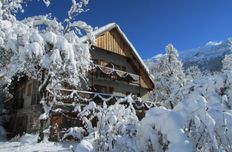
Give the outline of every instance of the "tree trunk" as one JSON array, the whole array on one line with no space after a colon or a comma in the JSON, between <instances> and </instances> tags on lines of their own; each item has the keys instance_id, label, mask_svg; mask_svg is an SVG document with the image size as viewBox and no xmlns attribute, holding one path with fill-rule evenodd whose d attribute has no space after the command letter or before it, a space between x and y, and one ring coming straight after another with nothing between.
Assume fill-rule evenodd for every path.
<instances>
[{"instance_id":1,"label":"tree trunk","mask_svg":"<svg viewBox=\"0 0 232 152\"><path fill-rule=\"evenodd\" d=\"M45 71L42 71L42 83L39 88L39 101L41 101L45 96L46 91L46 87L48 86L51 76L52 75L48 75L47 79L45 79ZM37 141L40 142L44 139L44 132L43 134L44 129L44 125L46 120L41 119L40 122L39 136ZM41 114L45 113L44 112L43 106L41 103L42 108L41 106Z\"/></svg>"}]
</instances>

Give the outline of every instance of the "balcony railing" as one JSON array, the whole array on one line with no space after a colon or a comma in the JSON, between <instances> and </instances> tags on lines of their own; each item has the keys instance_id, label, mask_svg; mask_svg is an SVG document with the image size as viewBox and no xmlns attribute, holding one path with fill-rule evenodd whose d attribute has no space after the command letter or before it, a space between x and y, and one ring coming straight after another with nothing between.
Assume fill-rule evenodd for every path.
<instances>
[{"instance_id":1,"label":"balcony railing","mask_svg":"<svg viewBox=\"0 0 232 152\"><path fill-rule=\"evenodd\" d=\"M59 103L64 104L70 104L74 103L87 104L92 101L96 102L97 104L101 104L105 101L106 103L110 105L115 103L117 100L127 97L125 96L120 96L104 93L93 92L87 91L83 91L67 89L58 89L60 90L55 90L56 94L57 95L54 95L54 91L47 91L45 96L45 100L48 101L54 101L54 99L56 100L59 105Z\"/></svg>"},{"instance_id":2,"label":"balcony railing","mask_svg":"<svg viewBox=\"0 0 232 152\"><path fill-rule=\"evenodd\" d=\"M60 90L56 90L57 95L56 93L55 99L57 102L56 104L63 106L65 106L69 105L73 107L73 103L79 103L85 105L90 103L88 102L94 101L96 104L101 105L105 102L108 105L112 105L116 103L117 102L121 104L128 104L128 97L130 96L119 96L111 94L101 93L95 92L83 91L68 89L58 89ZM133 103L132 103L137 110L142 109L149 109L149 108L154 106L156 104L155 103L148 101L143 101L135 96L133 98ZM45 98L46 101L53 101L54 99L54 97L53 92L49 91L51 92L48 91Z\"/></svg>"},{"instance_id":3,"label":"balcony railing","mask_svg":"<svg viewBox=\"0 0 232 152\"><path fill-rule=\"evenodd\" d=\"M93 76L98 76L106 78L109 78L114 80L118 80L125 81L131 83L137 83L138 85L140 77L140 76L136 74L134 74L129 72L116 69L112 66L112 68L103 66L101 65L93 64L92 67L91 74L95 75Z\"/></svg>"}]
</instances>

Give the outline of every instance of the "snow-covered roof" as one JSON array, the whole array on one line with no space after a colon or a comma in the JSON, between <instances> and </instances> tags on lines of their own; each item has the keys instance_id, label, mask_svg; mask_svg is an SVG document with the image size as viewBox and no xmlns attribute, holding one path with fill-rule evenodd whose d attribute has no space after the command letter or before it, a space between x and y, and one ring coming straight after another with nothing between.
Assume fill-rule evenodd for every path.
<instances>
[{"instance_id":1,"label":"snow-covered roof","mask_svg":"<svg viewBox=\"0 0 232 152\"><path fill-rule=\"evenodd\" d=\"M135 56L138 60L149 77L152 83L153 83L151 76L147 67L142 59L138 53L138 52L133 45L129 40L125 34L121 29L116 23L110 23L106 25L102 27L101 27L93 32L93 34L97 37L108 31L112 30L112 29L116 28L124 39L128 44L132 50ZM84 41L85 41L89 38L86 36L85 36L80 39Z\"/></svg>"}]
</instances>

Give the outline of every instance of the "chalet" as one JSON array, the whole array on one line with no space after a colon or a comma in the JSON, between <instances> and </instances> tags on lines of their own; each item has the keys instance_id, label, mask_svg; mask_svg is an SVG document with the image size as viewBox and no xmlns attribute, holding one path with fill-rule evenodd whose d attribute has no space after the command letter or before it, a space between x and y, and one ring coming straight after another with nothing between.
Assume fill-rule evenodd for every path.
<instances>
[{"instance_id":1,"label":"chalet","mask_svg":"<svg viewBox=\"0 0 232 152\"><path fill-rule=\"evenodd\" d=\"M98 29L94 33L96 36L96 45L92 47L92 50L90 51L93 62L93 70L89 76L90 84L89 86L93 86L97 92L106 93L121 96L131 94L131 93L139 97L142 97L143 100L147 100L147 92L152 90L155 87L150 77L146 66L134 47L120 28L116 23L112 23Z\"/></svg>"},{"instance_id":2,"label":"chalet","mask_svg":"<svg viewBox=\"0 0 232 152\"><path fill-rule=\"evenodd\" d=\"M75 91L85 98L90 98L97 102L100 102L101 97L112 99L111 97L119 98L131 94L140 97L146 101L148 97L147 93L153 89L154 85L148 71L146 66L134 47L117 24L112 23L93 31L96 36L96 44L91 48L90 53L92 58L93 64L88 76L90 90L82 91ZM25 132L35 132L39 130L39 122L38 118L41 112L41 107L39 103L38 92L38 83L34 80L29 80L25 78L15 83L12 88L14 96L13 98L9 99L5 102L5 108L10 110L10 120L7 125L10 133L17 134ZM67 126L71 126L80 125L80 122L67 119L67 115L72 118L76 118L76 113L71 113L73 107L71 106L64 109L71 111L64 114L56 113L51 114L50 124L54 129L54 126L60 129L52 130L52 133L55 134ZM72 105L73 99L65 99L66 105ZM64 89L62 93L69 94L74 90L68 89ZM48 92L46 100L52 100L51 96ZM77 99L79 102L87 104L86 101L81 101L81 99ZM82 41L88 41L87 37L83 37ZM93 99L96 97L100 97L99 99ZM52 137L57 139L57 136Z\"/></svg>"}]
</instances>

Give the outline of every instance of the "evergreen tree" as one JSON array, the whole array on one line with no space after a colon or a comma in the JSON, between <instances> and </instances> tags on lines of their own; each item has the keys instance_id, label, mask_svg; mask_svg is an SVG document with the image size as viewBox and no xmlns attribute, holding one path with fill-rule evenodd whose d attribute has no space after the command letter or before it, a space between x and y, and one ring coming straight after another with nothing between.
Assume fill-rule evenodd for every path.
<instances>
[{"instance_id":1,"label":"evergreen tree","mask_svg":"<svg viewBox=\"0 0 232 152\"><path fill-rule=\"evenodd\" d=\"M156 62L154 66L150 67L151 71L153 71L152 74L154 78L155 87L152 95L152 99L156 102L163 102L167 100L174 91L175 91L184 85L185 79L185 75L182 68L182 63L178 59L179 54L172 44L168 44L166 47L166 54L162 55L158 55L156 58Z\"/></svg>"},{"instance_id":2,"label":"evergreen tree","mask_svg":"<svg viewBox=\"0 0 232 152\"><path fill-rule=\"evenodd\" d=\"M185 72L186 74L186 78L189 80L194 80L199 78L203 76L203 75L201 71L198 66L194 65L189 67L188 67Z\"/></svg>"},{"instance_id":3,"label":"evergreen tree","mask_svg":"<svg viewBox=\"0 0 232 152\"><path fill-rule=\"evenodd\" d=\"M227 56L226 54L222 62L223 64L223 69L221 69L225 72L228 71L232 71L232 54L228 54Z\"/></svg>"}]
</instances>

